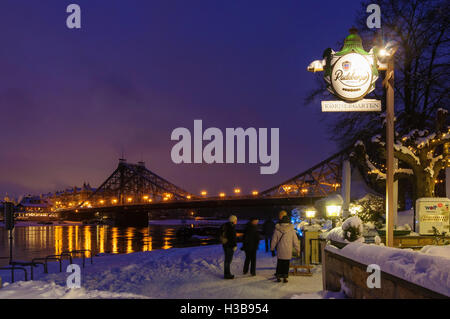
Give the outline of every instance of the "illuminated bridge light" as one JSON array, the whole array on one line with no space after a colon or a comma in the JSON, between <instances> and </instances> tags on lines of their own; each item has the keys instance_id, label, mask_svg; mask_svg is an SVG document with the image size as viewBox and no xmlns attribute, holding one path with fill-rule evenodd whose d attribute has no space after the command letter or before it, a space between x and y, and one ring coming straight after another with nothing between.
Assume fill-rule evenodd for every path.
<instances>
[{"instance_id":1,"label":"illuminated bridge light","mask_svg":"<svg viewBox=\"0 0 450 319\"><path fill-rule=\"evenodd\" d=\"M204 196L208 195L207 194L207 191L201 191L201 195Z\"/></svg>"},{"instance_id":2,"label":"illuminated bridge light","mask_svg":"<svg viewBox=\"0 0 450 319\"><path fill-rule=\"evenodd\" d=\"M252 191L252 195L256 196L257 194L258 196L258 191Z\"/></svg>"},{"instance_id":3,"label":"illuminated bridge light","mask_svg":"<svg viewBox=\"0 0 450 319\"><path fill-rule=\"evenodd\" d=\"M118 200L117 202L117 199L113 199L112 202L112 204L117 204Z\"/></svg>"},{"instance_id":4,"label":"illuminated bridge light","mask_svg":"<svg viewBox=\"0 0 450 319\"><path fill-rule=\"evenodd\" d=\"M128 202L132 202L133 198L132 200L132 197L128 197L127 200Z\"/></svg>"},{"instance_id":5,"label":"illuminated bridge light","mask_svg":"<svg viewBox=\"0 0 450 319\"><path fill-rule=\"evenodd\" d=\"M144 197L143 195L143 200L148 200L149 198L149 196L145 195Z\"/></svg>"},{"instance_id":6,"label":"illuminated bridge light","mask_svg":"<svg viewBox=\"0 0 450 319\"><path fill-rule=\"evenodd\" d=\"M191 195L187 195L186 197L187 199L191 199Z\"/></svg>"},{"instance_id":7,"label":"illuminated bridge light","mask_svg":"<svg viewBox=\"0 0 450 319\"><path fill-rule=\"evenodd\" d=\"M219 194L220 197L225 197L226 195L226 194L222 192L220 193Z\"/></svg>"},{"instance_id":8,"label":"illuminated bridge light","mask_svg":"<svg viewBox=\"0 0 450 319\"><path fill-rule=\"evenodd\" d=\"M240 194L241 193L241 189L239 188L235 188L234 191L235 194Z\"/></svg>"}]
</instances>

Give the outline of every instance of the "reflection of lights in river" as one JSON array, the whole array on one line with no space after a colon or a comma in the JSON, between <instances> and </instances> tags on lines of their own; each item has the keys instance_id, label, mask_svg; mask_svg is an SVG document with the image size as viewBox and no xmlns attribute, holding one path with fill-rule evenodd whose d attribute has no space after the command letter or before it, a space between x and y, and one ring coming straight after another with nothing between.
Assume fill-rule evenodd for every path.
<instances>
[{"instance_id":1,"label":"reflection of lights in river","mask_svg":"<svg viewBox=\"0 0 450 319\"><path fill-rule=\"evenodd\" d=\"M104 253L105 251L105 227L103 226L97 226L97 235L99 238L99 253Z\"/></svg>"},{"instance_id":2,"label":"reflection of lights in river","mask_svg":"<svg viewBox=\"0 0 450 319\"><path fill-rule=\"evenodd\" d=\"M165 233L164 242L164 247L163 245L162 249L169 249L173 247L170 243L170 241L174 236L174 230L172 229L166 229Z\"/></svg>"},{"instance_id":3,"label":"reflection of lights in river","mask_svg":"<svg viewBox=\"0 0 450 319\"><path fill-rule=\"evenodd\" d=\"M165 237L164 240L164 247L163 245L162 249L169 249L173 247L169 244L169 238Z\"/></svg>"},{"instance_id":4,"label":"reflection of lights in river","mask_svg":"<svg viewBox=\"0 0 450 319\"><path fill-rule=\"evenodd\" d=\"M153 237L149 236L148 235L147 242L144 243L144 245L143 250L146 251L152 251L152 238Z\"/></svg>"},{"instance_id":5,"label":"reflection of lights in river","mask_svg":"<svg viewBox=\"0 0 450 319\"><path fill-rule=\"evenodd\" d=\"M68 229L68 247L69 251L72 251L73 249L73 234L74 226L69 226Z\"/></svg>"},{"instance_id":6,"label":"reflection of lights in river","mask_svg":"<svg viewBox=\"0 0 450 319\"><path fill-rule=\"evenodd\" d=\"M113 227L115 228L112 228L112 253L118 253L118 231L117 227Z\"/></svg>"},{"instance_id":7,"label":"reflection of lights in river","mask_svg":"<svg viewBox=\"0 0 450 319\"><path fill-rule=\"evenodd\" d=\"M132 227L128 227L126 230L127 245L126 252L127 253L132 253L133 251L132 243L133 241L134 228Z\"/></svg>"},{"instance_id":8,"label":"reflection of lights in river","mask_svg":"<svg viewBox=\"0 0 450 319\"><path fill-rule=\"evenodd\" d=\"M62 252L63 244L63 240L62 227L58 226L55 226L54 229L55 247L55 254L57 255L61 253Z\"/></svg>"},{"instance_id":9,"label":"reflection of lights in river","mask_svg":"<svg viewBox=\"0 0 450 319\"><path fill-rule=\"evenodd\" d=\"M84 230L84 249L89 250L91 250L91 228L89 227L85 227Z\"/></svg>"},{"instance_id":10,"label":"reflection of lights in river","mask_svg":"<svg viewBox=\"0 0 450 319\"><path fill-rule=\"evenodd\" d=\"M78 250L80 249L79 244L79 227L77 224L75 227L75 249Z\"/></svg>"}]
</instances>

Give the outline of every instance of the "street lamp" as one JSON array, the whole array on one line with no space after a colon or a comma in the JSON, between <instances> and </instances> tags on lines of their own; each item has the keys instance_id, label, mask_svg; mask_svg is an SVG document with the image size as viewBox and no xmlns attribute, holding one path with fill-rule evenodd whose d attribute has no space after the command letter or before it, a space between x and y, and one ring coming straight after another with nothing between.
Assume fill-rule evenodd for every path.
<instances>
[{"instance_id":1,"label":"street lamp","mask_svg":"<svg viewBox=\"0 0 450 319\"><path fill-rule=\"evenodd\" d=\"M306 218L310 219L309 220L309 224L311 224L312 220L316 215L316 210L311 208L310 208L306 210L305 213Z\"/></svg>"},{"instance_id":2,"label":"street lamp","mask_svg":"<svg viewBox=\"0 0 450 319\"><path fill-rule=\"evenodd\" d=\"M394 55L398 47L394 41L390 41L383 47L378 50L378 58L380 63L379 68L381 70L386 70L385 77L383 84L386 90L386 245L389 247L393 247L394 210L394 169L394 119L395 115L394 106Z\"/></svg>"},{"instance_id":3,"label":"street lamp","mask_svg":"<svg viewBox=\"0 0 450 319\"><path fill-rule=\"evenodd\" d=\"M334 204L329 204L331 205L327 205L326 208L327 215L332 221L332 226L334 229L335 225L335 220L340 216L342 208L342 205Z\"/></svg>"}]
</instances>

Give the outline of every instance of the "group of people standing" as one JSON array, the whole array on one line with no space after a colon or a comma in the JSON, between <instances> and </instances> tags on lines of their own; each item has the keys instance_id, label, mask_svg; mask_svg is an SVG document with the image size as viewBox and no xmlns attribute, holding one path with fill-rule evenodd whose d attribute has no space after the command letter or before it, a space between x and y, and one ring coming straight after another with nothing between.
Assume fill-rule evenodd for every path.
<instances>
[{"instance_id":1,"label":"group of people standing","mask_svg":"<svg viewBox=\"0 0 450 319\"><path fill-rule=\"evenodd\" d=\"M279 283L282 279L286 284L288 276L290 261L293 255L293 250L295 250L297 255L300 256L300 243L294 228L289 219L285 211L280 211L278 223L275 224L271 219L267 219L263 225L263 232L266 252L271 251L273 257L277 256L277 266L275 276ZM256 257L260 239L260 233L258 229L259 220L256 218L251 218L245 228L241 250L245 251L245 258L243 270L243 274L247 274L249 270L252 276L256 276ZM234 253L237 249L237 237L236 232L237 216L231 215L227 223L222 226L220 236L224 251L225 256L224 267L224 279L234 279L234 275L231 272L230 268Z\"/></svg>"}]
</instances>

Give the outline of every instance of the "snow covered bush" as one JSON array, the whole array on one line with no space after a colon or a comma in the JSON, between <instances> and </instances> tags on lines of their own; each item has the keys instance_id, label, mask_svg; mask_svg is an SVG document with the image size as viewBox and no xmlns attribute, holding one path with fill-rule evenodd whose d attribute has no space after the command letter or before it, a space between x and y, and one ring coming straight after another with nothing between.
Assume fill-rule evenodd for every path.
<instances>
[{"instance_id":1,"label":"snow covered bush","mask_svg":"<svg viewBox=\"0 0 450 319\"><path fill-rule=\"evenodd\" d=\"M371 194L367 194L367 195L360 199L355 201L350 204L349 210L361 219L365 223L373 223L379 229L382 225L384 220L383 216L385 213L385 208L384 199L380 197Z\"/></svg>"},{"instance_id":2,"label":"snow covered bush","mask_svg":"<svg viewBox=\"0 0 450 319\"><path fill-rule=\"evenodd\" d=\"M361 219L357 216L353 216L348 218L343 222L342 227L344 238L350 242L357 241L364 241L363 234L363 223Z\"/></svg>"},{"instance_id":3,"label":"snow covered bush","mask_svg":"<svg viewBox=\"0 0 450 319\"><path fill-rule=\"evenodd\" d=\"M357 241L358 242L364 242L363 231L363 224L361 220L357 216L353 216L347 219L341 224L343 225L334 228L326 234L326 239L338 242L345 242L345 243Z\"/></svg>"}]
</instances>

